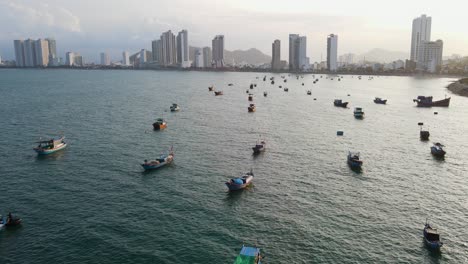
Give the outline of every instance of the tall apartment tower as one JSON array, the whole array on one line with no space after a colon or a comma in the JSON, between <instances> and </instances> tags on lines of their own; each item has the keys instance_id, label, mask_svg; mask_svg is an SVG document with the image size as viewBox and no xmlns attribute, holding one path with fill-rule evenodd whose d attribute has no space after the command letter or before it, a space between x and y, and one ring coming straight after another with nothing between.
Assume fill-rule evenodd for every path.
<instances>
[{"instance_id":1,"label":"tall apartment tower","mask_svg":"<svg viewBox=\"0 0 468 264\"><path fill-rule=\"evenodd\" d=\"M330 34L327 38L327 69L330 71L336 71L337 69L337 54L338 40L338 36L334 34Z\"/></svg>"},{"instance_id":2,"label":"tall apartment tower","mask_svg":"<svg viewBox=\"0 0 468 264\"><path fill-rule=\"evenodd\" d=\"M15 59L16 63L16 67L25 67L25 58L24 41L22 40L14 40Z\"/></svg>"},{"instance_id":3,"label":"tall apartment tower","mask_svg":"<svg viewBox=\"0 0 468 264\"><path fill-rule=\"evenodd\" d=\"M292 70L298 69L297 68L298 63L297 59L298 55L297 44L297 40L299 39L299 35L297 34L290 34L289 37L289 69Z\"/></svg>"},{"instance_id":4,"label":"tall apartment tower","mask_svg":"<svg viewBox=\"0 0 468 264\"><path fill-rule=\"evenodd\" d=\"M38 40L34 42L35 46L36 62L36 66L44 67L48 65L49 63L49 48L48 41L46 40L38 39Z\"/></svg>"},{"instance_id":5,"label":"tall apartment tower","mask_svg":"<svg viewBox=\"0 0 468 264\"><path fill-rule=\"evenodd\" d=\"M122 54L123 57L122 64L126 66L130 66L129 52L128 51L124 51Z\"/></svg>"},{"instance_id":6,"label":"tall apartment tower","mask_svg":"<svg viewBox=\"0 0 468 264\"><path fill-rule=\"evenodd\" d=\"M57 57L56 44L56 40L52 38L47 38L45 39L48 43L49 55L49 59L50 61Z\"/></svg>"},{"instance_id":7,"label":"tall apartment tower","mask_svg":"<svg viewBox=\"0 0 468 264\"><path fill-rule=\"evenodd\" d=\"M210 47L204 47L202 51L203 55L203 67L208 68L212 67L212 60L213 62L212 55L212 51Z\"/></svg>"},{"instance_id":8,"label":"tall apartment tower","mask_svg":"<svg viewBox=\"0 0 468 264\"><path fill-rule=\"evenodd\" d=\"M164 66L171 66L176 64L177 60L176 39L174 34L173 34L170 29L169 31L163 33L160 38L161 42L160 64Z\"/></svg>"},{"instance_id":9,"label":"tall apartment tower","mask_svg":"<svg viewBox=\"0 0 468 264\"><path fill-rule=\"evenodd\" d=\"M153 40L152 43L152 60L155 62L160 62L161 54L161 40L159 39L157 40Z\"/></svg>"},{"instance_id":10,"label":"tall apartment tower","mask_svg":"<svg viewBox=\"0 0 468 264\"><path fill-rule=\"evenodd\" d=\"M188 34L187 30L183 30L178 33L177 40L177 61L180 65L182 67L190 67L189 58Z\"/></svg>"},{"instance_id":11,"label":"tall apartment tower","mask_svg":"<svg viewBox=\"0 0 468 264\"><path fill-rule=\"evenodd\" d=\"M432 20L431 17L427 17L426 15L422 15L421 17L416 18L413 20L412 29L411 49L410 56L410 60L416 62L418 61L419 51L419 47L422 41L430 41L431 37L431 24Z\"/></svg>"},{"instance_id":12,"label":"tall apartment tower","mask_svg":"<svg viewBox=\"0 0 468 264\"><path fill-rule=\"evenodd\" d=\"M309 63L307 55L307 40L306 36L300 36L297 41L297 63L298 61L297 68L299 69L303 69L307 67Z\"/></svg>"},{"instance_id":13,"label":"tall apartment tower","mask_svg":"<svg viewBox=\"0 0 468 264\"><path fill-rule=\"evenodd\" d=\"M36 60L36 54L35 45L35 41L31 39L28 39L24 41L24 45L25 61L25 67L34 67L37 65Z\"/></svg>"},{"instance_id":14,"label":"tall apartment tower","mask_svg":"<svg viewBox=\"0 0 468 264\"><path fill-rule=\"evenodd\" d=\"M272 44L272 57L271 68L274 70L280 70L281 68L281 45L280 40L274 40L274 41Z\"/></svg>"},{"instance_id":15,"label":"tall apartment tower","mask_svg":"<svg viewBox=\"0 0 468 264\"><path fill-rule=\"evenodd\" d=\"M443 40L439 40L435 41L423 41L419 44L418 51L419 53L417 57L418 59L418 64L425 70L434 73L439 71L442 64L443 44Z\"/></svg>"},{"instance_id":16,"label":"tall apartment tower","mask_svg":"<svg viewBox=\"0 0 468 264\"><path fill-rule=\"evenodd\" d=\"M65 58L66 58L65 61L65 65L68 66L73 66L74 64L75 53L71 52L67 52Z\"/></svg>"},{"instance_id":17,"label":"tall apartment tower","mask_svg":"<svg viewBox=\"0 0 468 264\"><path fill-rule=\"evenodd\" d=\"M212 49L213 63L216 68L223 68L224 66L224 35L217 35L212 41Z\"/></svg>"},{"instance_id":18,"label":"tall apartment tower","mask_svg":"<svg viewBox=\"0 0 468 264\"><path fill-rule=\"evenodd\" d=\"M110 58L108 54L104 52L103 51L100 55L100 57L101 63L99 64L106 66L110 65Z\"/></svg>"}]
</instances>

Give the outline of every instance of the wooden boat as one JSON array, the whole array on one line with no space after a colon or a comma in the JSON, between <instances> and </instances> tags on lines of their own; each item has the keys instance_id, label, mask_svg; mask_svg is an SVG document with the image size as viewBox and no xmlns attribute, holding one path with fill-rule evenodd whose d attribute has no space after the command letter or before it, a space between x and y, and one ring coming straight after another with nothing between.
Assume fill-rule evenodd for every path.
<instances>
[{"instance_id":1,"label":"wooden boat","mask_svg":"<svg viewBox=\"0 0 468 264\"><path fill-rule=\"evenodd\" d=\"M214 87L213 86L209 86L208 89L209 91L213 91Z\"/></svg>"},{"instance_id":2,"label":"wooden boat","mask_svg":"<svg viewBox=\"0 0 468 264\"><path fill-rule=\"evenodd\" d=\"M167 154L163 154L157 159L151 161L145 160L143 164L140 165L146 170L152 170L157 169L164 166L169 164L173 162L174 158L174 153L172 147Z\"/></svg>"},{"instance_id":3,"label":"wooden boat","mask_svg":"<svg viewBox=\"0 0 468 264\"><path fill-rule=\"evenodd\" d=\"M312 94L311 90L308 90L307 93L307 95L312 95Z\"/></svg>"},{"instance_id":4,"label":"wooden boat","mask_svg":"<svg viewBox=\"0 0 468 264\"><path fill-rule=\"evenodd\" d=\"M431 226L426 220L426 223L423 230L423 234L425 243L430 249L437 250L441 248L443 244L444 243L440 240L440 236L437 230L437 229L431 227Z\"/></svg>"},{"instance_id":5,"label":"wooden boat","mask_svg":"<svg viewBox=\"0 0 468 264\"><path fill-rule=\"evenodd\" d=\"M167 124L165 120L162 118L158 118L153 124L154 131L155 130L161 130L167 128Z\"/></svg>"},{"instance_id":6,"label":"wooden boat","mask_svg":"<svg viewBox=\"0 0 468 264\"><path fill-rule=\"evenodd\" d=\"M262 257L260 253L260 249L255 247L247 247L243 245L241 250L234 263L235 264L261 264Z\"/></svg>"},{"instance_id":7,"label":"wooden boat","mask_svg":"<svg viewBox=\"0 0 468 264\"><path fill-rule=\"evenodd\" d=\"M255 112L256 111L256 107L255 104L250 104L248 107L248 112Z\"/></svg>"},{"instance_id":8,"label":"wooden boat","mask_svg":"<svg viewBox=\"0 0 468 264\"><path fill-rule=\"evenodd\" d=\"M344 102L340 99L335 99L334 102L334 106L346 108L348 104L348 102Z\"/></svg>"},{"instance_id":9,"label":"wooden boat","mask_svg":"<svg viewBox=\"0 0 468 264\"><path fill-rule=\"evenodd\" d=\"M249 94L248 99L248 101L253 101L253 94Z\"/></svg>"},{"instance_id":10,"label":"wooden boat","mask_svg":"<svg viewBox=\"0 0 468 264\"><path fill-rule=\"evenodd\" d=\"M417 103L417 107L448 107L450 103L450 97L441 100L435 101L433 101L433 97L431 96L418 96L417 99L412 99L414 100L412 101Z\"/></svg>"},{"instance_id":11,"label":"wooden boat","mask_svg":"<svg viewBox=\"0 0 468 264\"><path fill-rule=\"evenodd\" d=\"M225 183L226 186L228 187L229 191L234 191L243 189L250 185L253 179L254 175L252 171L251 169L251 171L246 173L240 177L230 179L230 180Z\"/></svg>"},{"instance_id":12,"label":"wooden boat","mask_svg":"<svg viewBox=\"0 0 468 264\"><path fill-rule=\"evenodd\" d=\"M268 97L266 96L268 95L266 91L263 93L264 97Z\"/></svg>"},{"instance_id":13,"label":"wooden boat","mask_svg":"<svg viewBox=\"0 0 468 264\"><path fill-rule=\"evenodd\" d=\"M264 140L260 140L260 142L257 142L255 146L253 147L252 148L254 154L258 154L265 151L266 147L266 141Z\"/></svg>"},{"instance_id":14,"label":"wooden boat","mask_svg":"<svg viewBox=\"0 0 468 264\"><path fill-rule=\"evenodd\" d=\"M374 102L374 103L379 104L386 104L387 100L385 98L385 100L378 97L375 97Z\"/></svg>"},{"instance_id":15,"label":"wooden boat","mask_svg":"<svg viewBox=\"0 0 468 264\"><path fill-rule=\"evenodd\" d=\"M223 95L223 91L214 91L215 96Z\"/></svg>"},{"instance_id":16,"label":"wooden boat","mask_svg":"<svg viewBox=\"0 0 468 264\"><path fill-rule=\"evenodd\" d=\"M63 136L59 137L61 138L47 140L45 141L38 141L39 145L36 147L32 149L37 152L38 155L46 155L54 153L65 148L66 148L67 144L64 140L66 138Z\"/></svg>"},{"instance_id":17,"label":"wooden boat","mask_svg":"<svg viewBox=\"0 0 468 264\"><path fill-rule=\"evenodd\" d=\"M347 162L351 168L356 169L360 169L362 166L363 162L364 161L360 160L360 153L358 152L353 152L349 151L348 154L347 158Z\"/></svg>"},{"instance_id":18,"label":"wooden boat","mask_svg":"<svg viewBox=\"0 0 468 264\"><path fill-rule=\"evenodd\" d=\"M356 107L353 113L355 118L360 119L362 119L364 117L364 113L361 107Z\"/></svg>"},{"instance_id":19,"label":"wooden boat","mask_svg":"<svg viewBox=\"0 0 468 264\"><path fill-rule=\"evenodd\" d=\"M431 146L431 151L432 155L436 156L437 157L444 157L446 153L446 151L442 148L445 147L445 146L440 143L437 142L436 144L435 142L433 146Z\"/></svg>"},{"instance_id":20,"label":"wooden boat","mask_svg":"<svg viewBox=\"0 0 468 264\"><path fill-rule=\"evenodd\" d=\"M171 112L175 112L180 110L180 107L177 105L179 104L173 103L171 107L170 105L170 110Z\"/></svg>"}]
</instances>

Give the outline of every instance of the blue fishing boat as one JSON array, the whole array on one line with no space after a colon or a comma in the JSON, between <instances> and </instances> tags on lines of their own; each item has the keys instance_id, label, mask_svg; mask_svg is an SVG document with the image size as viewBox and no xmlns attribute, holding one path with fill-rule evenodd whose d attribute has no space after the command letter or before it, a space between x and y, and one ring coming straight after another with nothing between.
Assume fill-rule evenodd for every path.
<instances>
[{"instance_id":1,"label":"blue fishing boat","mask_svg":"<svg viewBox=\"0 0 468 264\"><path fill-rule=\"evenodd\" d=\"M44 141L38 141L39 145L32 150L36 151L39 155L48 155L63 149L67 146L66 142L64 141L65 137L61 136L60 138L52 139Z\"/></svg>"},{"instance_id":2,"label":"blue fishing boat","mask_svg":"<svg viewBox=\"0 0 468 264\"><path fill-rule=\"evenodd\" d=\"M431 226L426 219L426 223L424 227L423 232L424 239L426 244L430 249L437 250L441 248L443 244L444 243L440 241L440 236L437 230L437 229L431 227Z\"/></svg>"},{"instance_id":3,"label":"blue fishing boat","mask_svg":"<svg viewBox=\"0 0 468 264\"><path fill-rule=\"evenodd\" d=\"M241 250L234 263L235 264L261 264L262 257L260 253L260 248L254 247L250 247L243 245Z\"/></svg>"},{"instance_id":4,"label":"blue fishing boat","mask_svg":"<svg viewBox=\"0 0 468 264\"><path fill-rule=\"evenodd\" d=\"M144 163L140 165L146 170L152 170L157 169L164 166L169 164L173 162L174 158L174 154L172 146L171 149L166 154L162 154L159 158L150 161L146 160L145 159Z\"/></svg>"},{"instance_id":5,"label":"blue fishing boat","mask_svg":"<svg viewBox=\"0 0 468 264\"><path fill-rule=\"evenodd\" d=\"M360 160L360 153L358 152L353 152L349 151L347 158L347 161L350 167L354 169L360 169L362 166L363 162L364 161Z\"/></svg>"},{"instance_id":6,"label":"blue fishing boat","mask_svg":"<svg viewBox=\"0 0 468 264\"><path fill-rule=\"evenodd\" d=\"M250 185L253 180L254 175L252 169L251 171L246 173L240 177L233 178L228 181L225 183L229 190L230 191L234 191L243 189Z\"/></svg>"},{"instance_id":7,"label":"blue fishing boat","mask_svg":"<svg viewBox=\"0 0 468 264\"><path fill-rule=\"evenodd\" d=\"M431 152L434 156L439 157L444 157L446 153L444 149L442 148L445 146L440 143L434 143L433 147L432 145L431 148Z\"/></svg>"}]
</instances>

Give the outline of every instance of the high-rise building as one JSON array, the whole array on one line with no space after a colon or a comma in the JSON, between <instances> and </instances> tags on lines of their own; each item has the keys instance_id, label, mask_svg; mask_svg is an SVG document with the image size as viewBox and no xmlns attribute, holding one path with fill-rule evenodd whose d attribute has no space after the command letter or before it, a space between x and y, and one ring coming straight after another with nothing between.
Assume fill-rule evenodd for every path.
<instances>
[{"instance_id":1,"label":"high-rise building","mask_svg":"<svg viewBox=\"0 0 468 264\"><path fill-rule=\"evenodd\" d=\"M74 60L75 54L72 52L67 52L66 54L66 58L65 65L68 66L73 66L74 64Z\"/></svg>"},{"instance_id":2,"label":"high-rise building","mask_svg":"<svg viewBox=\"0 0 468 264\"><path fill-rule=\"evenodd\" d=\"M203 67L208 68L212 67L212 52L210 47L204 47L203 50Z\"/></svg>"},{"instance_id":3,"label":"high-rise building","mask_svg":"<svg viewBox=\"0 0 468 264\"><path fill-rule=\"evenodd\" d=\"M203 64L204 60L202 52L200 49L198 49L195 51L194 62L194 67L197 68L203 68L204 66Z\"/></svg>"},{"instance_id":4,"label":"high-rise building","mask_svg":"<svg viewBox=\"0 0 468 264\"><path fill-rule=\"evenodd\" d=\"M431 39L431 17L427 17L426 15L422 15L422 16L414 19L413 21L412 28L411 51L410 56L410 60L417 62L418 61L419 51L419 46L422 41L430 41Z\"/></svg>"},{"instance_id":5,"label":"high-rise building","mask_svg":"<svg viewBox=\"0 0 468 264\"><path fill-rule=\"evenodd\" d=\"M122 53L123 57L122 64L126 66L129 66L130 65L129 52L125 51Z\"/></svg>"},{"instance_id":6,"label":"high-rise building","mask_svg":"<svg viewBox=\"0 0 468 264\"><path fill-rule=\"evenodd\" d=\"M174 34L173 34L170 29L169 31L165 32L161 35L161 46L160 61L160 65L165 66L172 66L176 64L177 60L176 39Z\"/></svg>"},{"instance_id":7,"label":"high-rise building","mask_svg":"<svg viewBox=\"0 0 468 264\"><path fill-rule=\"evenodd\" d=\"M80 54L76 53L74 55L73 66L79 67L83 67L84 65L83 57Z\"/></svg>"},{"instance_id":8,"label":"high-rise building","mask_svg":"<svg viewBox=\"0 0 468 264\"><path fill-rule=\"evenodd\" d=\"M160 62L161 50L161 39L157 39L159 40L153 40L152 43L152 61L156 62Z\"/></svg>"},{"instance_id":9,"label":"high-rise building","mask_svg":"<svg viewBox=\"0 0 468 264\"><path fill-rule=\"evenodd\" d=\"M16 67L25 67L25 56L24 45L24 41L22 40L14 40L14 47L15 53Z\"/></svg>"},{"instance_id":10,"label":"high-rise building","mask_svg":"<svg viewBox=\"0 0 468 264\"><path fill-rule=\"evenodd\" d=\"M297 68L302 70L308 68L309 66L309 59L307 56L307 40L306 36L300 36L297 41L298 42L297 46L298 46L298 53L297 59L298 63Z\"/></svg>"},{"instance_id":11,"label":"high-rise building","mask_svg":"<svg viewBox=\"0 0 468 264\"><path fill-rule=\"evenodd\" d=\"M44 67L48 65L49 63L49 46L47 40L38 39L38 40L34 42L35 44L36 64L36 66Z\"/></svg>"},{"instance_id":12,"label":"high-rise building","mask_svg":"<svg viewBox=\"0 0 468 264\"><path fill-rule=\"evenodd\" d=\"M272 44L272 57L271 68L274 70L280 70L281 68L281 47L280 40L274 40L274 41Z\"/></svg>"},{"instance_id":13,"label":"high-rise building","mask_svg":"<svg viewBox=\"0 0 468 264\"><path fill-rule=\"evenodd\" d=\"M183 30L178 33L177 40L177 61L180 65L182 68L190 67L189 56L188 35L188 34L187 30Z\"/></svg>"},{"instance_id":14,"label":"high-rise building","mask_svg":"<svg viewBox=\"0 0 468 264\"><path fill-rule=\"evenodd\" d=\"M110 65L110 58L108 54L104 52L103 51L100 55L100 57L101 63L99 64L107 66Z\"/></svg>"},{"instance_id":15,"label":"high-rise building","mask_svg":"<svg viewBox=\"0 0 468 264\"><path fill-rule=\"evenodd\" d=\"M212 52L213 60L213 65L217 68L223 68L224 66L224 35L217 35L212 41L212 48L213 54Z\"/></svg>"},{"instance_id":16,"label":"high-rise building","mask_svg":"<svg viewBox=\"0 0 468 264\"><path fill-rule=\"evenodd\" d=\"M49 62L53 61L55 57L56 59L57 57L56 44L56 40L52 38L47 38L45 39L48 43L49 57Z\"/></svg>"},{"instance_id":17,"label":"high-rise building","mask_svg":"<svg viewBox=\"0 0 468 264\"><path fill-rule=\"evenodd\" d=\"M289 37L289 66L290 70L294 70L298 68L298 63L297 59L298 55L298 50L297 39L299 39L299 35L297 34L290 34Z\"/></svg>"},{"instance_id":18,"label":"high-rise building","mask_svg":"<svg viewBox=\"0 0 468 264\"><path fill-rule=\"evenodd\" d=\"M338 43L338 36L334 34L330 34L327 38L327 69L330 71L336 71L337 69L337 57L338 51L337 53Z\"/></svg>"},{"instance_id":19,"label":"high-rise building","mask_svg":"<svg viewBox=\"0 0 468 264\"><path fill-rule=\"evenodd\" d=\"M36 60L35 41L31 39L28 39L24 41L25 66L28 67L33 67L37 65Z\"/></svg>"},{"instance_id":20,"label":"high-rise building","mask_svg":"<svg viewBox=\"0 0 468 264\"><path fill-rule=\"evenodd\" d=\"M147 53L145 49L141 49L140 54L140 58L139 63L140 61L140 65L145 64L147 61Z\"/></svg>"},{"instance_id":21,"label":"high-rise building","mask_svg":"<svg viewBox=\"0 0 468 264\"><path fill-rule=\"evenodd\" d=\"M418 51L419 53L417 57L418 59L418 67L428 71L434 73L439 71L442 64L443 46L443 40L438 40L436 41L423 41L419 44Z\"/></svg>"}]
</instances>

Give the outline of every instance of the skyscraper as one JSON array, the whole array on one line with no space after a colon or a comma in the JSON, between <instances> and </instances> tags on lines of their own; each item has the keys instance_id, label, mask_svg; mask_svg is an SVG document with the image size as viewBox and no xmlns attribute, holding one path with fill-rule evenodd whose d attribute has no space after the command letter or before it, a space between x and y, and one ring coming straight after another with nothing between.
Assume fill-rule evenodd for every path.
<instances>
[{"instance_id":1,"label":"skyscraper","mask_svg":"<svg viewBox=\"0 0 468 264\"><path fill-rule=\"evenodd\" d=\"M198 48L195 52L194 59L194 67L197 68L202 68L204 67L203 62L204 62L203 57L202 51L199 49Z\"/></svg>"},{"instance_id":2,"label":"skyscraper","mask_svg":"<svg viewBox=\"0 0 468 264\"><path fill-rule=\"evenodd\" d=\"M208 68L212 67L212 52L210 47L204 47L203 50L203 67Z\"/></svg>"},{"instance_id":3,"label":"skyscraper","mask_svg":"<svg viewBox=\"0 0 468 264\"><path fill-rule=\"evenodd\" d=\"M308 68L309 64L309 61L307 55L307 40L306 36L300 36L296 41L298 42L297 47L298 45L298 52L297 61L298 63L297 68L299 69L303 69Z\"/></svg>"},{"instance_id":4,"label":"skyscraper","mask_svg":"<svg viewBox=\"0 0 468 264\"><path fill-rule=\"evenodd\" d=\"M25 66L28 67L33 67L37 65L36 60L35 41L31 39L28 39L24 41L24 48L25 62Z\"/></svg>"},{"instance_id":5,"label":"skyscraper","mask_svg":"<svg viewBox=\"0 0 468 264\"><path fill-rule=\"evenodd\" d=\"M338 40L338 36L333 34L330 34L327 38L327 67L329 71L336 71L337 69L337 50Z\"/></svg>"},{"instance_id":6,"label":"skyscraper","mask_svg":"<svg viewBox=\"0 0 468 264\"><path fill-rule=\"evenodd\" d=\"M188 34L187 30L183 30L178 33L177 40L177 61L180 65L180 66L184 68L186 67L190 67L189 58L188 36Z\"/></svg>"},{"instance_id":7,"label":"skyscraper","mask_svg":"<svg viewBox=\"0 0 468 264\"><path fill-rule=\"evenodd\" d=\"M274 70L280 70L281 66L281 47L280 40L274 40L274 41L272 44L272 57L271 68Z\"/></svg>"},{"instance_id":8,"label":"skyscraper","mask_svg":"<svg viewBox=\"0 0 468 264\"><path fill-rule=\"evenodd\" d=\"M125 51L122 53L123 57L122 64L126 66L129 66L130 65L129 52Z\"/></svg>"},{"instance_id":9,"label":"skyscraper","mask_svg":"<svg viewBox=\"0 0 468 264\"><path fill-rule=\"evenodd\" d=\"M73 66L79 67L83 67L84 65L83 57L80 54L76 53L75 55L74 53Z\"/></svg>"},{"instance_id":10,"label":"skyscraper","mask_svg":"<svg viewBox=\"0 0 468 264\"><path fill-rule=\"evenodd\" d=\"M25 67L25 62L24 45L24 41L22 40L14 40L14 47L15 53L16 67Z\"/></svg>"},{"instance_id":11,"label":"skyscraper","mask_svg":"<svg viewBox=\"0 0 468 264\"><path fill-rule=\"evenodd\" d=\"M161 40L159 39L157 40L153 40L152 43L152 60L155 62L160 62L161 50Z\"/></svg>"},{"instance_id":12,"label":"skyscraper","mask_svg":"<svg viewBox=\"0 0 468 264\"><path fill-rule=\"evenodd\" d=\"M436 41L421 41L419 45L418 50L419 54L417 55L419 67L427 71L434 73L439 71L442 64L443 44L443 40L438 40Z\"/></svg>"},{"instance_id":13,"label":"skyscraper","mask_svg":"<svg viewBox=\"0 0 468 264\"><path fill-rule=\"evenodd\" d=\"M299 35L297 34L290 34L289 37L289 68L290 70L294 70L298 68L298 63L297 59L298 55L297 44L297 40L299 37Z\"/></svg>"},{"instance_id":14,"label":"skyscraper","mask_svg":"<svg viewBox=\"0 0 468 264\"><path fill-rule=\"evenodd\" d=\"M52 38L48 38L44 39L48 42L49 58L49 61L53 61L56 57L57 58L56 44L56 40Z\"/></svg>"},{"instance_id":15,"label":"skyscraper","mask_svg":"<svg viewBox=\"0 0 468 264\"><path fill-rule=\"evenodd\" d=\"M412 28L411 51L410 56L410 60L417 62L418 61L419 51L419 46L422 41L430 41L431 37L431 17L427 17L426 15L422 15L422 16L414 19L413 21Z\"/></svg>"},{"instance_id":16,"label":"skyscraper","mask_svg":"<svg viewBox=\"0 0 468 264\"><path fill-rule=\"evenodd\" d=\"M140 65L141 65L146 63L147 61L147 54L145 49L141 49L140 54L140 61L139 59Z\"/></svg>"},{"instance_id":17,"label":"skyscraper","mask_svg":"<svg viewBox=\"0 0 468 264\"><path fill-rule=\"evenodd\" d=\"M212 48L213 54L212 52L214 66L217 68L223 68L224 66L224 35L217 35L212 41Z\"/></svg>"},{"instance_id":18,"label":"skyscraper","mask_svg":"<svg viewBox=\"0 0 468 264\"><path fill-rule=\"evenodd\" d=\"M75 54L72 52L67 52L66 54L66 58L65 65L68 66L73 66L74 64L74 60Z\"/></svg>"},{"instance_id":19,"label":"skyscraper","mask_svg":"<svg viewBox=\"0 0 468 264\"><path fill-rule=\"evenodd\" d=\"M47 40L38 39L38 40L34 42L35 46L36 62L36 66L44 67L48 65L49 63L49 45Z\"/></svg>"},{"instance_id":20,"label":"skyscraper","mask_svg":"<svg viewBox=\"0 0 468 264\"><path fill-rule=\"evenodd\" d=\"M103 51L100 55L100 57L101 63L99 64L106 66L110 65L110 58L108 54L104 52Z\"/></svg>"},{"instance_id":21,"label":"skyscraper","mask_svg":"<svg viewBox=\"0 0 468 264\"><path fill-rule=\"evenodd\" d=\"M175 36L170 30L166 32L164 32L161 36L161 47L160 60L160 64L164 66L170 66L175 65L177 61L176 40Z\"/></svg>"}]
</instances>

